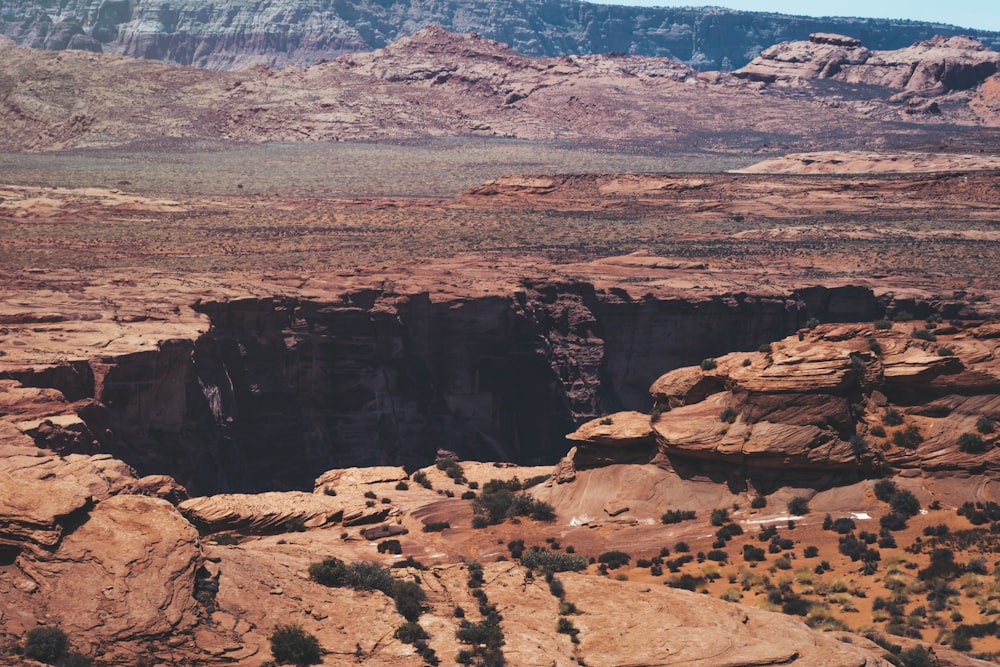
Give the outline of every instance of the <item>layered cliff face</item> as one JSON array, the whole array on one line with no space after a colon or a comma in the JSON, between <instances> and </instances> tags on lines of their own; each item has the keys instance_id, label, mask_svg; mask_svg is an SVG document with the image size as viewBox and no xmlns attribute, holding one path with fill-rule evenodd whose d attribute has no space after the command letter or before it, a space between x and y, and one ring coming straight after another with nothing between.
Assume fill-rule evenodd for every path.
<instances>
[{"instance_id":1,"label":"layered cliff face","mask_svg":"<svg viewBox=\"0 0 1000 667\"><path fill-rule=\"evenodd\" d=\"M146 2L75 0L55 5L37 0L21 0L5 5L0 21L0 32L18 43L51 50L78 49L111 52L217 69L231 69L256 64L307 64L342 52L376 49L432 23L455 31L476 31L530 55L550 55L617 52L677 58L701 69L739 68L769 45L786 40L805 39L811 32L839 32L854 35L873 48L896 48L937 35L969 34L992 45L1000 45L998 33L907 21L794 17L711 8L650 8L598 5L575 1L556 5L539 0L527 2L398 2L306 0L259 1L254 3Z\"/></svg>"},{"instance_id":2,"label":"layered cliff face","mask_svg":"<svg viewBox=\"0 0 1000 667\"><path fill-rule=\"evenodd\" d=\"M995 424L1000 418L1000 350L997 346L1000 328L993 324L931 326L881 321L875 326L868 324L824 325L748 353L737 353L703 361L700 367L678 368L658 378L649 389L656 404L651 414L621 413L585 424L569 438L580 443L560 465L561 479L571 479L574 471L619 462L654 461L685 476L712 473L735 488L765 493L796 480L818 489L894 469L926 474L963 475L996 471L1000 465Z\"/></svg>"},{"instance_id":3,"label":"layered cliff face","mask_svg":"<svg viewBox=\"0 0 1000 667\"><path fill-rule=\"evenodd\" d=\"M314 477L328 468L388 464L415 467L428 463L440 447L458 452L464 458L550 465L564 453L564 435L589 418L617 409L649 409L648 386L658 371L731 350L748 349L793 331L811 316L831 320L868 318L885 308L867 289L804 290L785 296L733 296L698 299L630 295L624 290L598 290L588 282L527 282L514 292L445 298L375 289L329 294L323 299L295 297L251 298L201 302L193 333L211 323L206 333L162 341L152 349L93 357L72 372L56 363L23 367L7 357L4 375L25 385L56 388L78 402L25 414L16 423L42 446L66 452L104 450L127 461L143 473L170 474L193 492L309 488Z\"/></svg>"}]
</instances>

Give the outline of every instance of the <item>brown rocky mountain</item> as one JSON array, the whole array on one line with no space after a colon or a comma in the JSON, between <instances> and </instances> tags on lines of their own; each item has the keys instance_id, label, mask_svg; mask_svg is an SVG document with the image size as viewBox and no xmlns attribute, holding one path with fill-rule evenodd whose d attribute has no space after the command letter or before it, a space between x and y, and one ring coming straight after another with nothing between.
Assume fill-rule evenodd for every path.
<instances>
[{"instance_id":1,"label":"brown rocky mountain","mask_svg":"<svg viewBox=\"0 0 1000 667\"><path fill-rule=\"evenodd\" d=\"M448 136L502 137L662 149L721 148L736 136L743 149L811 150L863 146L866 136L888 137L882 141L904 141L913 133L894 134L877 119L973 124L992 121L988 112L981 119L968 101L1000 56L967 39L956 38L939 47L915 46L899 58L921 66L919 99L961 83L961 91L942 96L934 114L911 114L912 104L883 86L897 84L879 73L879 85L859 93L847 81L838 89L801 94L728 76L704 77L674 60L633 56L570 56L553 59L529 58L483 38L428 28L376 52L347 56L304 69L271 70L263 66L235 72L214 72L82 52L47 53L0 43L6 69L0 80L0 141L11 150L30 150L112 146L135 141L169 138L203 138L254 141L394 140ZM816 63L806 69L822 71L826 51L843 47L815 44Z\"/></svg>"},{"instance_id":2,"label":"brown rocky mountain","mask_svg":"<svg viewBox=\"0 0 1000 667\"><path fill-rule=\"evenodd\" d=\"M887 99L902 106L906 114L940 114L942 106L958 104L965 106L980 85L1000 70L1000 55L975 41L963 36L949 38L937 37L908 47L891 51L871 51L863 46L859 40L839 35L813 34L809 41L787 42L769 48L745 67L734 72L734 76L749 80L786 85L801 85L802 80L834 80L857 86L873 86L897 92ZM980 120L990 123L990 115L980 115Z\"/></svg>"},{"instance_id":3,"label":"brown rocky mountain","mask_svg":"<svg viewBox=\"0 0 1000 667\"><path fill-rule=\"evenodd\" d=\"M238 69L257 64L303 66L350 51L375 50L430 25L441 25L454 32L477 32L490 39L506 42L520 53L537 56L577 55L614 52L679 59L698 69L726 69L742 66L772 43L806 38L811 32L835 32L855 35L873 48L894 49L938 35L968 34L995 47L1000 46L1000 33L913 21L846 18L816 18L736 11L715 7L624 7L567 0L558 4L540 0L502 0L494 2L421 0L386 3L369 0L315 0L261 0L256 3L175 1L168 6L145 0L68 0L55 4L37 0L7 0L0 16L0 33L22 45L53 50L84 49L217 69Z\"/></svg>"}]
</instances>

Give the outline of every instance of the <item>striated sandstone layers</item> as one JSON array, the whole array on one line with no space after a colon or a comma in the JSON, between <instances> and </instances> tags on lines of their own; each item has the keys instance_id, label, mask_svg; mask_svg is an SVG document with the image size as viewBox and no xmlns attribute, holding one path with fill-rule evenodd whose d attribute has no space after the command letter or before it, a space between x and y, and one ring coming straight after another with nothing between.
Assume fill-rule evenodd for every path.
<instances>
[{"instance_id":1,"label":"striated sandstone layers","mask_svg":"<svg viewBox=\"0 0 1000 667\"><path fill-rule=\"evenodd\" d=\"M705 466L727 479L731 487L764 490L798 480L818 488L852 481L881 469L913 470L931 474L958 475L996 471L1000 465L996 433L977 431L979 420L1000 421L1000 334L995 324L937 327L933 332L908 322L883 329L866 324L822 325L749 353L736 353L703 362L701 367L680 368L658 378L649 389L656 404L650 416L622 412L585 424L569 439L582 442L559 467L561 475L568 480L574 470L630 461L635 447L656 445L657 463L682 475L699 473ZM981 439L977 447L958 446L969 434Z\"/></svg>"}]
</instances>

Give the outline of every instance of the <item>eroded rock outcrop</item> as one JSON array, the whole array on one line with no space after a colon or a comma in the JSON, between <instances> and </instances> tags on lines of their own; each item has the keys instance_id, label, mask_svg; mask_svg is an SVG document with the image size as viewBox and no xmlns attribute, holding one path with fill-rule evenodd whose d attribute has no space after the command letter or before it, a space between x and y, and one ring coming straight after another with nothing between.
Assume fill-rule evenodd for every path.
<instances>
[{"instance_id":1,"label":"eroded rock outcrop","mask_svg":"<svg viewBox=\"0 0 1000 667\"><path fill-rule=\"evenodd\" d=\"M813 36L809 41L785 42L766 49L745 67L733 73L736 77L753 81L797 86L808 80L824 79L837 81L854 86L876 86L887 90L886 101L901 106L901 116L940 116L943 104L958 104L967 106L981 123L994 124L996 119L989 101L991 95L988 83L1000 67L1000 54L965 36L947 37L939 36L893 51L874 51L861 46L860 41L840 36ZM881 113L869 104L843 101L857 96L845 90L833 103L854 107L866 114ZM986 93L974 92L985 84Z\"/></svg>"},{"instance_id":2,"label":"eroded rock outcrop","mask_svg":"<svg viewBox=\"0 0 1000 667\"><path fill-rule=\"evenodd\" d=\"M930 330L907 323L878 327L862 324L817 327L750 353L738 353L704 361L700 367L679 369L664 375L650 387L656 404L651 416L629 415L629 429L615 429L609 424L588 424L569 437L605 452L614 451L607 439L629 448L649 424L659 447L660 463L687 470L692 460L707 462L736 479L743 477L751 484L767 485L770 480L812 476L826 484L853 480L883 466L934 471L994 471L1000 464L1000 450L992 424L1000 418L1000 351L994 337L994 325L943 326ZM581 456L575 450L568 459Z\"/></svg>"}]
</instances>

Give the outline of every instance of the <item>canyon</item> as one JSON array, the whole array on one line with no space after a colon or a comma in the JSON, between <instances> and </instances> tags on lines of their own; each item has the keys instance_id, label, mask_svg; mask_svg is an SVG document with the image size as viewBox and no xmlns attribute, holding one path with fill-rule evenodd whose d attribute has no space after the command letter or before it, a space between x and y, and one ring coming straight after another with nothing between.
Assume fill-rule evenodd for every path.
<instances>
[{"instance_id":1,"label":"canyon","mask_svg":"<svg viewBox=\"0 0 1000 667\"><path fill-rule=\"evenodd\" d=\"M984 665L1000 656L997 476L1000 415L1000 165L994 104L999 58L987 35L927 37L893 44L820 31L768 48L731 73L697 71L706 59L610 54L534 58L483 37L428 26L371 53L351 53L307 67L229 69L245 56L175 37L129 37L135 49L174 61L193 48L213 71L77 50L36 51L5 41L0 98L0 266L0 664L199 665L294 663L416 665ZM128 34L133 6L103 4L98 24L72 46ZM314 638L316 654L302 659L283 654L277 638L285 624ZM59 656L40 655L32 637L57 627L68 639ZM21 37L51 34L21 17Z\"/></svg>"}]
</instances>

